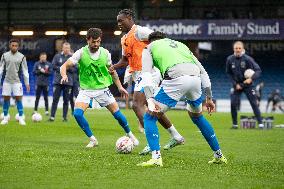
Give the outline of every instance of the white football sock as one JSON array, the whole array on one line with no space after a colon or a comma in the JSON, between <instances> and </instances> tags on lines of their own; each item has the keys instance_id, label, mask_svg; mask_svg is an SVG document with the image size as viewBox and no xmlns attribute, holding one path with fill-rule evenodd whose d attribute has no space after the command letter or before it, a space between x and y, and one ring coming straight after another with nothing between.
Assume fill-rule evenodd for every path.
<instances>
[{"instance_id":1,"label":"white football sock","mask_svg":"<svg viewBox=\"0 0 284 189\"><path fill-rule=\"evenodd\" d=\"M127 132L127 136L131 138L135 137L134 136L131 130L128 134Z\"/></svg>"},{"instance_id":2,"label":"white football sock","mask_svg":"<svg viewBox=\"0 0 284 189\"><path fill-rule=\"evenodd\" d=\"M161 158L161 155L160 150L156 151L155 149L153 152L152 150L152 159L157 159Z\"/></svg>"},{"instance_id":3,"label":"white football sock","mask_svg":"<svg viewBox=\"0 0 284 189\"><path fill-rule=\"evenodd\" d=\"M97 140L93 134L90 138L89 136L90 141L96 141Z\"/></svg>"},{"instance_id":4,"label":"white football sock","mask_svg":"<svg viewBox=\"0 0 284 189\"><path fill-rule=\"evenodd\" d=\"M171 127L167 129L170 134L172 137L173 138L176 140L178 140L178 141L182 139L183 138L178 132L174 126L173 124Z\"/></svg>"},{"instance_id":5,"label":"white football sock","mask_svg":"<svg viewBox=\"0 0 284 189\"><path fill-rule=\"evenodd\" d=\"M133 133L130 131L131 132L127 133L127 135L130 139L135 140L137 140Z\"/></svg>"},{"instance_id":6,"label":"white football sock","mask_svg":"<svg viewBox=\"0 0 284 189\"><path fill-rule=\"evenodd\" d=\"M214 157L217 158L221 158L223 155L221 151L221 149L220 149L216 151L214 151Z\"/></svg>"},{"instance_id":7,"label":"white football sock","mask_svg":"<svg viewBox=\"0 0 284 189\"><path fill-rule=\"evenodd\" d=\"M130 132L126 134L133 142L135 146L138 146L139 145L139 141L138 140L131 131Z\"/></svg>"}]
</instances>

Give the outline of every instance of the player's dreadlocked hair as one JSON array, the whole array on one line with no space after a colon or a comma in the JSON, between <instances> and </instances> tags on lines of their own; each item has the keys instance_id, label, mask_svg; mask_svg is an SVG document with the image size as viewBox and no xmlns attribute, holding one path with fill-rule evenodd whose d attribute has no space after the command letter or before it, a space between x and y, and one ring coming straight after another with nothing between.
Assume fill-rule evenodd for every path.
<instances>
[{"instance_id":1,"label":"player's dreadlocked hair","mask_svg":"<svg viewBox=\"0 0 284 189\"><path fill-rule=\"evenodd\" d=\"M161 39L166 38L166 34L162 32L158 31L154 31L156 32L153 32L149 35L148 40L149 42L153 42L152 41Z\"/></svg>"},{"instance_id":2,"label":"player's dreadlocked hair","mask_svg":"<svg viewBox=\"0 0 284 189\"><path fill-rule=\"evenodd\" d=\"M133 17L131 18L134 19L135 18L134 11L130 9L123 9L119 11L118 15L123 14L127 16Z\"/></svg>"}]
</instances>

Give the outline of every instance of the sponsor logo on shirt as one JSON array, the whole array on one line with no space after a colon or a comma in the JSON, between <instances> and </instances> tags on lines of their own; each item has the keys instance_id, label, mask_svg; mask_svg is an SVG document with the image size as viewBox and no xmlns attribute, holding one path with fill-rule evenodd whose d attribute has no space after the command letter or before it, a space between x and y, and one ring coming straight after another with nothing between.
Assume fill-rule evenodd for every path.
<instances>
[{"instance_id":1,"label":"sponsor logo on shirt","mask_svg":"<svg viewBox=\"0 0 284 189\"><path fill-rule=\"evenodd\" d=\"M241 64L241 68L245 68L246 64L244 61L241 61L240 66Z\"/></svg>"}]
</instances>

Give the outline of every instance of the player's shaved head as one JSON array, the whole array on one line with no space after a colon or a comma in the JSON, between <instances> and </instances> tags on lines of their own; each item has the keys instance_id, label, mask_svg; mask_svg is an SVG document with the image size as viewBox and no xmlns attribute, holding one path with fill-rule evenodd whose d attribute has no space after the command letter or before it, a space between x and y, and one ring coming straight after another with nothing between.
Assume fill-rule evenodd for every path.
<instances>
[{"instance_id":1,"label":"player's shaved head","mask_svg":"<svg viewBox=\"0 0 284 189\"><path fill-rule=\"evenodd\" d=\"M241 48L244 48L244 43L241 41L235 41L233 45L234 48L235 45L239 45L243 47Z\"/></svg>"},{"instance_id":2,"label":"player's shaved head","mask_svg":"<svg viewBox=\"0 0 284 189\"><path fill-rule=\"evenodd\" d=\"M245 51L244 47L244 43L241 41L236 41L235 43L234 41L233 48L235 56L239 57L242 56L242 55Z\"/></svg>"}]
</instances>

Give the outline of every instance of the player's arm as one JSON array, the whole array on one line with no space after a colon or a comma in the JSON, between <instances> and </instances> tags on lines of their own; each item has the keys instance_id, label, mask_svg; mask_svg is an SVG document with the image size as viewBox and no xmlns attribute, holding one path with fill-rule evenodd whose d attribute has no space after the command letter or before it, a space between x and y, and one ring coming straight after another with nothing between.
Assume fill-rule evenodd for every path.
<instances>
[{"instance_id":1,"label":"player's arm","mask_svg":"<svg viewBox=\"0 0 284 189\"><path fill-rule=\"evenodd\" d=\"M149 47L147 48L145 48L142 53L142 81L141 81L144 88L144 92L146 97L148 109L150 112L150 114L156 115L156 113L160 112L160 108L156 103L156 102L153 97L154 97L154 90L152 74L153 66L154 66L152 56Z\"/></svg>"},{"instance_id":2,"label":"player's arm","mask_svg":"<svg viewBox=\"0 0 284 189\"><path fill-rule=\"evenodd\" d=\"M61 78L61 83L66 82L68 82L67 70L70 68L71 68L75 65L78 64L79 60L80 60L82 55L82 50L83 52L82 48L78 50L60 67L60 72L62 79Z\"/></svg>"},{"instance_id":3,"label":"player's arm","mask_svg":"<svg viewBox=\"0 0 284 189\"><path fill-rule=\"evenodd\" d=\"M24 80L24 82L26 86L27 92L31 91L30 90L29 79L28 67L27 64L26 57L23 57L22 64L22 69Z\"/></svg>"},{"instance_id":4,"label":"player's arm","mask_svg":"<svg viewBox=\"0 0 284 189\"><path fill-rule=\"evenodd\" d=\"M154 93L154 89L152 76L153 62L152 56L150 50L147 48L145 48L142 52L142 76L144 91L146 98L146 100L153 97Z\"/></svg>"},{"instance_id":5,"label":"player's arm","mask_svg":"<svg viewBox=\"0 0 284 189\"><path fill-rule=\"evenodd\" d=\"M149 28L140 26L137 26L137 31L136 29L135 37L140 41L148 41L148 38L151 33L154 32L154 31Z\"/></svg>"},{"instance_id":6,"label":"player's arm","mask_svg":"<svg viewBox=\"0 0 284 189\"><path fill-rule=\"evenodd\" d=\"M123 98L128 98L129 93L128 95L128 93L123 87L121 83L118 75L116 71L113 71L111 74L113 81L117 87Z\"/></svg>"},{"instance_id":7,"label":"player's arm","mask_svg":"<svg viewBox=\"0 0 284 189\"><path fill-rule=\"evenodd\" d=\"M201 82L204 89L205 94L208 99L211 100L212 98L211 82L208 74L202 65L196 57L194 57L196 65L199 67L201 75Z\"/></svg>"},{"instance_id":8,"label":"player's arm","mask_svg":"<svg viewBox=\"0 0 284 189\"><path fill-rule=\"evenodd\" d=\"M122 68L126 68L128 65L128 60L126 56L122 55L122 57L118 62L118 63L111 66L109 68L110 73L111 73L115 70Z\"/></svg>"},{"instance_id":9,"label":"player's arm","mask_svg":"<svg viewBox=\"0 0 284 189\"><path fill-rule=\"evenodd\" d=\"M128 98L129 93L128 95L128 93L123 87L121 83L118 75L116 71L114 70L111 72L110 72L113 81L117 87L123 98ZM111 55L108 51L107 55L108 53L108 57L107 64L109 68L113 66L112 63Z\"/></svg>"},{"instance_id":10,"label":"player's arm","mask_svg":"<svg viewBox=\"0 0 284 189\"><path fill-rule=\"evenodd\" d=\"M67 69L73 66L74 65L72 61L69 59L60 67L60 73L62 78L61 80L61 84L64 82L68 82Z\"/></svg>"},{"instance_id":11,"label":"player's arm","mask_svg":"<svg viewBox=\"0 0 284 189\"><path fill-rule=\"evenodd\" d=\"M142 79L144 83L143 83L146 99L152 98L154 94L154 88L153 84L152 73L154 65L153 66L153 61L150 49L151 49L151 45L148 45L142 52ZM135 37L140 41L148 41L148 39L149 35L154 31L146 27L137 26L137 31L136 29Z\"/></svg>"},{"instance_id":12,"label":"player's arm","mask_svg":"<svg viewBox=\"0 0 284 189\"><path fill-rule=\"evenodd\" d=\"M4 68L4 55L2 55L0 61L0 81L1 81Z\"/></svg>"},{"instance_id":13,"label":"player's arm","mask_svg":"<svg viewBox=\"0 0 284 189\"><path fill-rule=\"evenodd\" d=\"M202 65L198 60L196 57L194 57L196 64L199 67L201 75L201 82L205 93L206 99L206 106L209 114L211 114L215 109L215 105L213 101L212 97L211 82L208 74Z\"/></svg>"}]
</instances>

